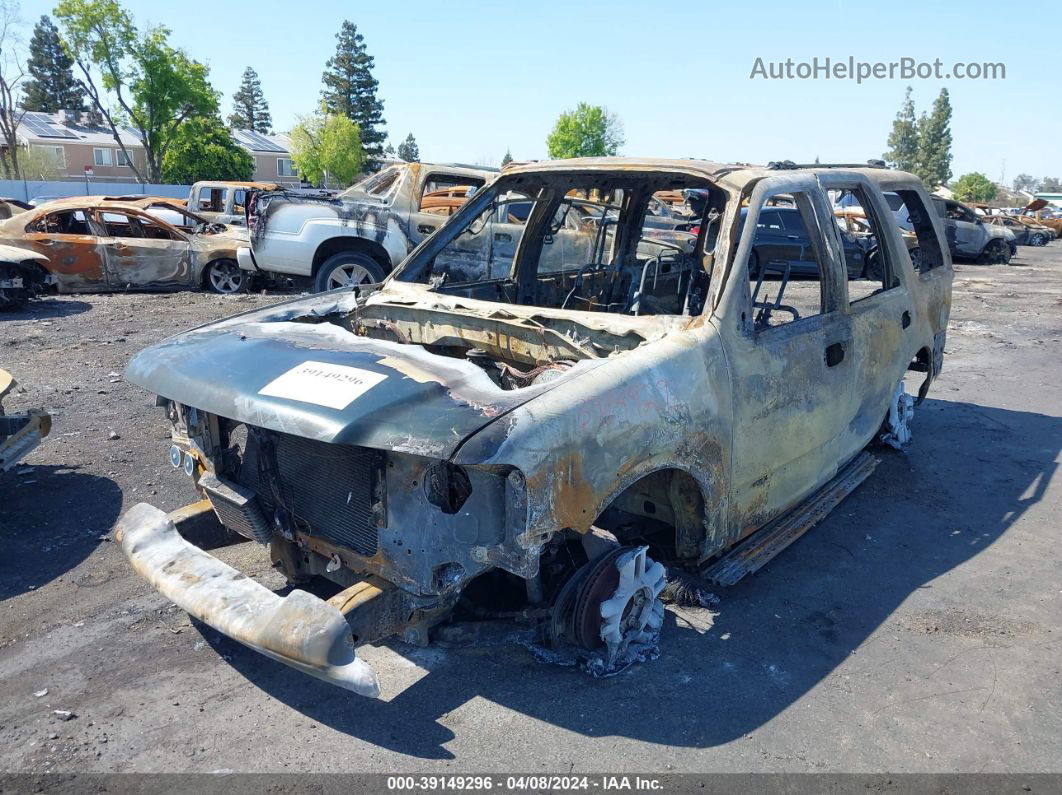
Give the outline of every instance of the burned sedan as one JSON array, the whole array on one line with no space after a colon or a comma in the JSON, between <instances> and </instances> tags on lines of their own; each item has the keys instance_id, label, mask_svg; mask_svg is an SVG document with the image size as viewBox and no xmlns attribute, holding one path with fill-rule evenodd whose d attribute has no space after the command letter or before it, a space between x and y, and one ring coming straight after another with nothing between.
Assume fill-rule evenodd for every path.
<instances>
[{"instance_id":1,"label":"burned sedan","mask_svg":"<svg viewBox=\"0 0 1062 795\"><path fill-rule=\"evenodd\" d=\"M223 294L242 290L245 278L236 261L236 247L246 242L246 231L208 222L171 200L158 197L78 197L49 202L0 222L0 242L31 252L26 254L27 260L39 255L46 260L41 266L60 293L99 292L129 289L203 288Z\"/></svg>"},{"instance_id":2,"label":"burned sedan","mask_svg":"<svg viewBox=\"0 0 1062 795\"><path fill-rule=\"evenodd\" d=\"M941 367L953 272L939 219L917 177L879 168L726 166L708 162L602 158L512 167L470 199L379 288L342 288L205 325L147 349L131 360L126 378L157 395L173 426L172 463L189 474L203 500L170 515L141 503L123 515L115 535L135 569L168 598L222 633L294 667L366 696L380 693L376 675L354 649L393 635L419 644L456 639L502 621L524 628L543 646L575 654L593 670L608 672L653 653L662 620L661 590L672 576L725 585L762 566L867 476L877 461L863 449L879 436L897 445L907 442L913 398L903 389L905 372L915 371L922 398ZM782 197L801 214L818 279L769 281L750 277L749 264L760 214ZM214 517L218 528L267 545L272 563L293 584L324 577L337 592L327 600L297 588L282 598L183 538L185 524ZM858 196L881 251L880 276L850 281L828 194L842 189ZM645 223L655 191L706 191L693 245L674 244ZM881 192L896 191L909 209L922 257L916 270ZM590 243L559 234L573 208L584 201L603 205Z\"/></svg>"}]
</instances>

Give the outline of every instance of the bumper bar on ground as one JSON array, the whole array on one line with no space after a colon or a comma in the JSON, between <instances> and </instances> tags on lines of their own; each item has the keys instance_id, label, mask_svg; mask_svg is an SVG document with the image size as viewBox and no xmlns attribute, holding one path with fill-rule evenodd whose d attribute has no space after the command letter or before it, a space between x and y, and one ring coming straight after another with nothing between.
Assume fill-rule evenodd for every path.
<instances>
[{"instance_id":1,"label":"bumper bar on ground","mask_svg":"<svg viewBox=\"0 0 1062 795\"><path fill-rule=\"evenodd\" d=\"M356 656L352 633L340 610L307 592L295 590L283 598L182 538L170 516L143 502L129 509L118 522L115 536L136 571L166 597L196 618L238 642L308 674L364 696L379 697L379 683L373 668Z\"/></svg>"}]
</instances>

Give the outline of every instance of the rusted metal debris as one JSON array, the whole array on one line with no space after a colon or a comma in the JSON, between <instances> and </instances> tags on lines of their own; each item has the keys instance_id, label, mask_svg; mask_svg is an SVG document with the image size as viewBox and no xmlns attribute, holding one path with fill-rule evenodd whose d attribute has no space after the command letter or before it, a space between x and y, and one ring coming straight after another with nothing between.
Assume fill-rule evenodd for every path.
<instances>
[{"instance_id":1,"label":"rusted metal debris","mask_svg":"<svg viewBox=\"0 0 1062 795\"><path fill-rule=\"evenodd\" d=\"M0 472L9 470L30 452L38 446L51 430L51 416L43 410L34 409L18 414L5 414L2 403L4 397L15 388L16 383L11 374L0 368Z\"/></svg>"},{"instance_id":2,"label":"rusted metal debris","mask_svg":"<svg viewBox=\"0 0 1062 795\"><path fill-rule=\"evenodd\" d=\"M419 644L461 637L460 625L508 622L550 648L574 650L598 674L654 656L664 568L693 575L724 560L749 572L819 519L870 470L862 450L884 433L907 439L908 399L901 382L907 372L921 373L920 400L941 369L953 274L940 219L918 179L881 168L824 167L778 170L706 162L606 158L538 163L509 169L471 196L433 196L452 216L381 285L309 296L204 326L140 352L130 364L126 379L157 394L173 427L170 462L184 470L226 527L269 548L270 560L294 584L322 577L342 590L330 601L299 595L299 613L320 622L324 646L268 629L279 598L249 593L231 571L177 541L164 515L142 504L122 519L123 546L140 572L193 614L289 664L349 688L353 660L338 615L355 646L395 635ZM749 278L761 211L783 200L802 225L819 278L790 283L787 263L780 279ZM874 280L850 281L828 191L857 193L878 251ZM661 227L650 206L661 196L697 196L690 232ZM885 199L886 190L903 198L921 253L917 270ZM230 592L246 610L239 621L223 607ZM372 691L360 672L355 691ZM563 234L575 217L581 234Z\"/></svg>"},{"instance_id":3,"label":"rusted metal debris","mask_svg":"<svg viewBox=\"0 0 1062 795\"><path fill-rule=\"evenodd\" d=\"M236 262L236 248L246 241L246 232L208 222L185 209L182 202L162 197L78 197L53 201L14 215L0 223L0 243L21 251L34 272L33 283L42 285L34 293L42 292L50 286L62 293L183 287L212 289L218 292L233 292L242 288L243 277Z\"/></svg>"}]
</instances>

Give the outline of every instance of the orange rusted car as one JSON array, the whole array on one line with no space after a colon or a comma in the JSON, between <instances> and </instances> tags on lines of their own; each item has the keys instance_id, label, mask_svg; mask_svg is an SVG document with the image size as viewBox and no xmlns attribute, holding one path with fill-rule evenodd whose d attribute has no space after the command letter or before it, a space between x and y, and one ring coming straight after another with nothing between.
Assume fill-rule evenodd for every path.
<instances>
[{"instance_id":1,"label":"orange rusted car","mask_svg":"<svg viewBox=\"0 0 1062 795\"><path fill-rule=\"evenodd\" d=\"M121 289L202 288L223 294L242 290L247 279L236 263L235 248L246 241L246 232L212 223L188 211L179 201L158 197L77 197L49 202L0 222L0 242L45 256L48 261L43 267L52 274L59 293L108 291Z\"/></svg>"}]
</instances>

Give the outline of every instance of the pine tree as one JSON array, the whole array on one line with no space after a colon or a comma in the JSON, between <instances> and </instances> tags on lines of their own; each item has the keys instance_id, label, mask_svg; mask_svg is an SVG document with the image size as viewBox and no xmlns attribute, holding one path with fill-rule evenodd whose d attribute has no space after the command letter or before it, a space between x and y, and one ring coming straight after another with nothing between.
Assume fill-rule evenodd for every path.
<instances>
[{"instance_id":1,"label":"pine tree","mask_svg":"<svg viewBox=\"0 0 1062 795\"><path fill-rule=\"evenodd\" d=\"M63 49L57 29L49 17L44 14L35 26L30 43L27 70L30 77L23 85L24 94L22 104L24 110L53 113L63 109L82 110L84 106L83 90L74 78L72 70L73 60Z\"/></svg>"},{"instance_id":2,"label":"pine tree","mask_svg":"<svg viewBox=\"0 0 1062 795\"><path fill-rule=\"evenodd\" d=\"M506 152L501 162L501 166L503 167L507 165L513 161L513 159L510 150L507 148Z\"/></svg>"},{"instance_id":3,"label":"pine tree","mask_svg":"<svg viewBox=\"0 0 1062 795\"><path fill-rule=\"evenodd\" d=\"M418 146L412 133L409 133L404 141L398 146L397 153L398 157L408 162L418 162L420 158Z\"/></svg>"},{"instance_id":4,"label":"pine tree","mask_svg":"<svg viewBox=\"0 0 1062 795\"><path fill-rule=\"evenodd\" d=\"M322 93L323 103L327 112L346 116L358 125L364 150L370 161L383 155L382 145L387 136L384 130L383 103L375 94L379 83L372 75L375 59L366 53L363 36L357 32L356 26L348 21L344 21L338 34L336 54L328 60L322 79L324 86Z\"/></svg>"},{"instance_id":5,"label":"pine tree","mask_svg":"<svg viewBox=\"0 0 1062 795\"><path fill-rule=\"evenodd\" d=\"M905 93L905 99L893 123L892 130L887 141L889 150L883 154L883 159L892 167L905 171L914 172L918 161L919 133L914 104L911 97L912 89L909 85Z\"/></svg>"},{"instance_id":6,"label":"pine tree","mask_svg":"<svg viewBox=\"0 0 1062 795\"><path fill-rule=\"evenodd\" d=\"M244 71L240 88L233 94L233 112L229 118L229 126L234 129L252 130L261 133L270 133L272 126L270 111L262 90L260 80L252 67L248 66Z\"/></svg>"},{"instance_id":7,"label":"pine tree","mask_svg":"<svg viewBox=\"0 0 1062 795\"><path fill-rule=\"evenodd\" d=\"M915 172L922 180L928 189L932 190L947 182L952 173L950 167L952 138L950 123L952 111L947 89L941 89L928 117L924 113L918 124L918 152Z\"/></svg>"}]
</instances>

